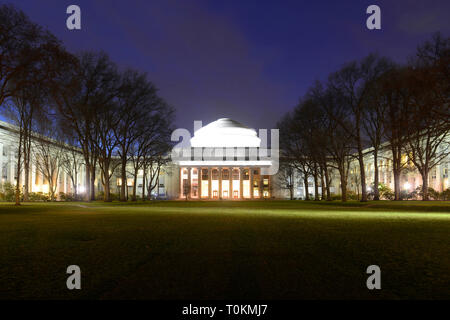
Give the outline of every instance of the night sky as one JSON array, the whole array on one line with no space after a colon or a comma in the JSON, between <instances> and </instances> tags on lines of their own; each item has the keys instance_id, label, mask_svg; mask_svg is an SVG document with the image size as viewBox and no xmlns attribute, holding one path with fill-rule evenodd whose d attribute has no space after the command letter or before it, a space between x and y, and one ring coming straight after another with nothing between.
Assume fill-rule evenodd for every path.
<instances>
[{"instance_id":1,"label":"night sky","mask_svg":"<svg viewBox=\"0 0 450 320\"><path fill-rule=\"evenodd\" d=\"M374 52L388 56L399 62L404 62L415 50L418 44L430 38L435 31L440 31L447 37L450 33L450 1L320 1L277 1L221 0L199 1L190 0L170 1L166 0L156 1L72 1L19 0L12 2L25 12L33 21L45 26L62 41L71 53L83 50L104 50L120 67L132 67L148 73L149 78L160 90L160 95L177 109L176 125L192 130L193 120L203 120L204 124L222 117L229 117L255 128L273 128L281 115L295 106L299 98L316 79L323 80L344 63ZM66 7L71 4L80 5L82 15L82 31L69 31L66 27ZM369 31L366 27L366 7L375 3L381 7L382 30Z\"/></svg>"}]
</instances>

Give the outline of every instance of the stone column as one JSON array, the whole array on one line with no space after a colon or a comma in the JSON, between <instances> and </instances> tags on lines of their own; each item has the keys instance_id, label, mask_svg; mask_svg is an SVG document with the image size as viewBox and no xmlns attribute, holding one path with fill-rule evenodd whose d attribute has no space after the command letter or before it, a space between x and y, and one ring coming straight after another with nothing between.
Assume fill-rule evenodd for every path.
<instances>
[{"instance_id":1,"label":"stone column","mask_svg":"<svg viewBox=\"0 0 450 320\"><path fill-rule=\"evenodd\" d=\"M250 199L253 199L253 171L251 167L249 169L249 177L250 193Z\"/></svg>"},{"instance_id":2,"label":"stone column","mask_svg":"<svg viewBox=\"0 0 450 320\"><path fill-rule=\"evenodd\" d=\"M183 168L181 167L180 166L179 175L180 173L179 178L179 186L180 194L180 198L183 198L184 197L183 182Z\"/></svg>"},{"instance_id":3,"label":"stone column","mask_svg":"<svg viewBox=\"0 0 450 320\"><path fill-rule=\"evenodd\" d=\"M190 199L192 195L192 189L191 176L191 172L192 168L189 167L187 168L188 172L188 184L189 188L188 199Z\"/></svg>"},{"instance_id":4,"label":"stone column","mask_svg":"<svg viewBox=\"0 0 450 320\"><path fill-rule=\"evenodd\" d=\"M222 168L220 167L218 168L219 178L219 198L221 201L222 197Z\"/></svg>"},{"instance_id":5,"label":"stone column","mask_svg":"<svg viewBox=\"0 0 450 320\"><path fill-rule=\"evenodd\" d=\"M229 173L229 189L228 193L229 193L228 197L229 199L233 199L232 181L233 168L231 166L229 169L228 167Z\"/></svg>"},{"instance_id":6,"label":"stone column","mask_svg":"<svg viewBox=\"0 0 450 320\"><path fill-rule=\"evenodd\" d=\"M243 168L241 168L243 167L239 168L239 172L240 186L239 191L240 195L239 196L240 199L243 199Z\"/></svg>"},{"instance_id":7,"label":"stone column","mask_svg":"<svg viewBox=\"0 0 450 320\"><path fill-rule=\"evenodd\" d=\"M208 169L208 199L211 199L212 197L212 169L210 166Z\"/></svg>"},{"instance_id":8,"label":"stone column","mask_svg":"<svg viewBox=\"0 0 450 320\"><path fill-rule=\"evenodd\" d=\"M198 189L197 188L198 192L198 198L201 199L201 191L202 193L201 184L201 174L202 174L201 170L202 170L201 168L197 168L197 173L198 173L197 177Z\"/></svg>"}]
</instances>

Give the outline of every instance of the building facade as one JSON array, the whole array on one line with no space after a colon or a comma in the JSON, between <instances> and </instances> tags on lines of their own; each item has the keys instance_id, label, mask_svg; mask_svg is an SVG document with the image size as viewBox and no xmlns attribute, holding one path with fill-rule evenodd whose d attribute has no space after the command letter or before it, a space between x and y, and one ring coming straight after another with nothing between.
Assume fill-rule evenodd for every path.
<instances>
[{"instance_id":1,"label":"building facade","mask_svg":"<svg viewBox=\"0 0 450 320\"><path fill-rule=\"evenodd\" d=\"M261 139L257 136L256 131L234 120L227 118L221 118L195 131L194 136L190 140L190 144L179 150L180 154L173 156L171 161L179 167L179 191L178 198L195 199L225 199L229 200L256 199L268 198L272 197L272 176L264 173L264 169L272 165L269 157L261 155Z\"/></svg>"},{"instance_id":2,"label":"building facade","mask_svg":"<svg viewBox=\"0 0 450 320\"><path fill-rule=\"evenodd\" d=\"M222 118L196 130L189 144L172 152L170 161L163 166L157 179L156 186L151 192L153 198L168 199L213 200L243 200L274 199L290 199L288 184L293 184L293 198L304 199L306 189L300 172L295 172L290 182L286 181L284 175L280 172L274 175L268 174L268 169L273 161L267 149L261 147L261 139L254 130L232 119ZM1 184L9 183L15 186L17 172L18 128L0 120L0 156ZM82 195L86 191L85 171L81 149L77 156L80 164L74 180L61 163L55 189L57 195L74 193L76 187L78 193ZM430 171L429 186L440 193L449 188L450 159L448 157ZM32 151L28 181L29 192L40 193L49 193L49 184L40 171L34 152ZM389 149L384 147L378 156L379 182L393 189L394 181ZM413 191L423 183L420 175L405 155L405 168L401 176L401 189L407 191ZM359 165L355 159L350 165L347 189L355 194L360 194ZM374 164L372 151L367 148L365 160L367 185L372 187L374 179ZM337 170L331 170L332 182L330 188L332 195L340 195L340 180ZM118 172L113 174L110 189L112 193L119 194L122 181ZM144 179L142 169L137 176L136 191L138 197L144 194ZM94 186L96 193L100 194L103 190L99 171L97 172ZM127 179L127 196L132 194L134 180L130 175ZM308 191L311 197L315 196L314 180L310 177L308 183ZM20 181L23 189L25 185L25 176L22 171ZM317 189L319 194L323 194L320 184ZM78 149L71 147L72 151Z\"/></svg>"}]
</instances>

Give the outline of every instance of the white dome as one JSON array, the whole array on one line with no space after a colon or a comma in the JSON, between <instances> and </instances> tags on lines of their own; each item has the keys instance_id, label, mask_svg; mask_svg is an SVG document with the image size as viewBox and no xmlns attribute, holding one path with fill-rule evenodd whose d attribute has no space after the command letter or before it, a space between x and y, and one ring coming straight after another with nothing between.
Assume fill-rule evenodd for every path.
<instances>
[{"instance_id":1,"label":"white dome","mask_svg":"<svg viewBox=\"0 0 450 320\"><path fill-rule=\"evenodd\" d=\"M191 146L194 147L259 147L261 139L257 136L256 131L234 120L227 118L222 118L212 122L196 131L191 139Z\"/></svg>"}]
</instances>

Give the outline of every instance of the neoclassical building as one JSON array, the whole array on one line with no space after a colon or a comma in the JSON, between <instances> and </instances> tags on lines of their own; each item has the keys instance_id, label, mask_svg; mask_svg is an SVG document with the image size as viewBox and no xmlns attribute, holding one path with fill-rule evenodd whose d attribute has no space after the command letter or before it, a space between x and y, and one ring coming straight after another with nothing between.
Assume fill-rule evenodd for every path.
<instances>
[{"instance_id":1,"label":"neoclassical building","mask_svg":"<svg viewBox=\"0 0 450 320\"><path fill-rule=\"evenodd\" d=\"M179 178L178 198L197 199L227 199L231 200L273 198L272 176L263 171L271 166L273 161L266 153L262 156L261 138L257 136L256 131L234 120L227 118L221 118L195 131L194 135L190 141L190 146L185 150L185 154L177 159L172 159L174 164L178 166Z\"/></svg>"}]
</instances>

